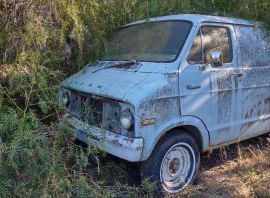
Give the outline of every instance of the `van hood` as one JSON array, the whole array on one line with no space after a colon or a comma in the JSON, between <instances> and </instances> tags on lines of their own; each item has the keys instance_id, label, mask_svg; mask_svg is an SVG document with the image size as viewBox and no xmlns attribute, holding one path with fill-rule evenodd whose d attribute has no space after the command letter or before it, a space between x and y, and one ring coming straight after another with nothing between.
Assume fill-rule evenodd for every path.
<instances>
[{"instance_id":1,"label":"van hood","mask_svg":"<svg viewBox=\"0 0 270 198\"><path fill-rule=\"evenodd\" d=\"M169 84L173 81L172 78L173 75L167 74L162 73L156 65L156 69L152 68L152 72L140 70L143 66L142 64L141 67L129 68L125 69L115 68L103 69L99 66L88 66L81 70L81 71L65 80L62 84L63 87L74 90L105 97L112 98L117 100L126 101L132 103L138 102L140 97L146 97L150 92L154 92L163 89L167 86L172 87L177 87L177 85Z\"/></svg>"}]
</instances>

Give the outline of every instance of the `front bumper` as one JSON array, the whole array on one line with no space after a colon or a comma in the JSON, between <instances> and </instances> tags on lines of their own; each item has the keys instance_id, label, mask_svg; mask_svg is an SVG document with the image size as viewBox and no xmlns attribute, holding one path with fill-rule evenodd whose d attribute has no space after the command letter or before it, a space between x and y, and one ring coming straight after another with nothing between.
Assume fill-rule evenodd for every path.
<instances>
[{"instance_id":1,"label":"front bumper","mask_svg":"<svg viewBox=\"0 0 270 198\"><path fill-rule=\"evenodd\" d=\"M66 114L63 118L70 126L76 130L76 137L81 141L89 145L93 144L99 146L100 148L108 153L125 160L132 162L138 162L141 160L141 156L143 151L143 138L129 138L95 127L88 125L76 118L69 114Z\"/></svg>"}]
</instances>

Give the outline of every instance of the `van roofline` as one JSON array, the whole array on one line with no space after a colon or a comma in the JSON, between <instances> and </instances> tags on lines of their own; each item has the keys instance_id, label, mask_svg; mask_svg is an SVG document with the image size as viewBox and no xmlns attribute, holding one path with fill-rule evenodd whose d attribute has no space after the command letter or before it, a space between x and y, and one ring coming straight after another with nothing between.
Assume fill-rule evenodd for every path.
<instances>
[{"instance_id":1,"label":"van roofline","mask_svg":"<svg viewBox=\"0 0 270 198\"><path fill-rule=\"evenodd\" d=\"M249 26L255 26L253 25L255 24L250 21L242 19L237 18L225 17L208 15L192 14L180 14L176 15L171 15L158 17L141 20L125 25L124 27L134 25L143 23L148 22L168 21L179 20L190 21L195 25L197 25L201 23L208 23L206 22L212 23L216 23L231 24Z\"/></svg>"}]
</instances>

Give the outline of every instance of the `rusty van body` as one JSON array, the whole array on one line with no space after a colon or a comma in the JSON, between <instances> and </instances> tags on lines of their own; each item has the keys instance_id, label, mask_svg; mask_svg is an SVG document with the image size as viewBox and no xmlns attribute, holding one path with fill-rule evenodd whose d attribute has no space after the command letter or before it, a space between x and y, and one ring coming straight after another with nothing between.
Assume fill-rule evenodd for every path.
<instances>
[{"instance_id":1,"label":"rusty van body","mask_svg":"<svg viewBox=\"0 0 270 198\"><path fill-rule=\"evenodd\" d=\"M77 138L85 143L90 144L94 142L101 144L105 151L120 158L133 162L142 162L142 174L148 176L154 176L154 181L159 181L158 187L160 195L179 192L192 182L196 176L199 162L198 152L203 152L260 135L270 131L270 49L268 36L253 23L239 19L199 15L174 15L144 20L129 24L123 27L118 35L112 40L113 52L109 51L104 59L92 65L88 65L79 72L63 82L60 97L67 111L64 119L75 129ZM173 157L166 162L167 154ZM158 169L149 173L148 169Z\"/></svg>"}]
</instances>

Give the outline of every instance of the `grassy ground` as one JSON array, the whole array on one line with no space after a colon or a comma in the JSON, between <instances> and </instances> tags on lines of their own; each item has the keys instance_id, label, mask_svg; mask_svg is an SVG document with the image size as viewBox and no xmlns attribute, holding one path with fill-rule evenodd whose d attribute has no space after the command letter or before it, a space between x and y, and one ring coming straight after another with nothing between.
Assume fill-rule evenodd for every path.
<instances>
[{"instance_id":1,"label":"grassy ground","mask_svg":"<svg viewBox=\"0 0 270 198\"><path fill-rule=\"evenodd\" d=\"M171 197L205 198L249 198L253 197L258 198L270 198L270 135L266 135L245 141L239 144L235 144L222 149L217 149L211 153L202 155L201 168L197 179L194 185L190 187L182 193L175 196L168 196ZM111 156L102 157L103 171L102 177L112 178L114 185L117 183L131 189L140 186L140 176L138 166L132 163L128 163ZM149 191L144 191L141 195L144 197L153 197L153 194L149 194L153 189L153 185L146 182L142 186L146 186Z\"/></svg>"},{"instance_id":2,"label":"grassy ground","mask_svg":"<svg viewBox=\"0 0 270 198\"><path fill-rule=\"evenodd\" d=\"M194 185L190 187L182 193L175 196L170 196L168 197L207 198L249 198L253 197L258 198L270 198L270 135L268 134L263 136L251 139L237 144L231 145L225 148L216 150L211 153L202 155L201 168L197 179ZM103 173L98 176L96 166L87 168L92 171L88 172L94 179L97 183L102 179L107 178L107 181L112 181L106 184L109 186L122 186L122 190L133 189L133 190L137 188L140 192L142 197L153 197L153 184L145 182L141 185L139 169L137 165L133 163L129 163L111 156L106 155L100 159L102 168L98 171ZM133 195L138 196L135 192Z\"/></svg>"}]
</instances>

